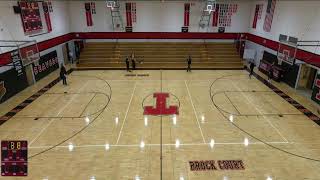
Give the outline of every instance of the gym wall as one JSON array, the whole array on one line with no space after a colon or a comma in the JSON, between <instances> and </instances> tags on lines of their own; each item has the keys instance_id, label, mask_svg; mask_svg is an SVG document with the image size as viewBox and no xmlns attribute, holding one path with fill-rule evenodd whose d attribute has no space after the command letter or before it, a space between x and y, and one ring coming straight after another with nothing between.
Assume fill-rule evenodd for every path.
<instances>
[{"instance_id":1,"label":"gym wall","mask_svg":"<svg viewBox=\"0 0 320 180\"><path fill-rule=\"evenodd\" d=\"M320 25L317 21L320 17L320 1L309 0L297 1L288 0L284 1L277 0L274 13L271 30L270 32L265 32L263 28L265 18L266 14L267 5L267 1L260 1L254 1L252 6L251 13L250 23L248 33L262 37L271 40L278 42L279 35L282 34L299 38L299 40L320 40ZM263 4L262 16L260 20L257 21L257 25L256 29L252 28L252 23L254 19L255 11L256 4ZM320 50L313 47L300 47L300 49L306 50L313 53L320 54Z\"/></svg>"},{"instance_id":2,"label":"gym wall","mask_svg":"<svg viewBox=\"0 0 320 180\"><path fill-rule=\"evenodd\" d=\"M184 4L187 2L177 1L167 1L163 2L157 1L131 1L136 3L136 23L133 23L133 32L181 32L181 28L184 24ZM96 14L93 14L93 26L87 26L86 22L86 18L84 5L84 1L71 1L69 4L69 8L71 23L71 32L113 32L110 8L106 8L106 4L105 1L95 1ZM247 32L248 30L250 12L252 4L250 0L230 0L228 1L219 1L219 3L227 3L238 4L238 8L236 13L232 15L232 20L231 27L226 27L226 32ZM190 1L191 4L190 9L190 21L189 32L199 32L199 23L204 4L198 1ZM124 26L126 25L125 2L121 2L121 10ZM212 22L210 22L209 32L216 32L219 30L215 27L212 27ZM207 29L202 30L200 28L200 32Z\"/></svg>"}]
</instances>

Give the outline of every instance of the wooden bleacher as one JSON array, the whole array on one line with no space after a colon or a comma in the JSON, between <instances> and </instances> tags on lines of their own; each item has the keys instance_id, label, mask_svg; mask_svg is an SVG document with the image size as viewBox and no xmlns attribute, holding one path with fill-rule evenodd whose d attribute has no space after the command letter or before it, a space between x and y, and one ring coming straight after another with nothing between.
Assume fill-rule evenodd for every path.
<instances>
[{"instance_id":1,"label":"wooden bleacher","mask_svg":"<svg viewBox=\"0 0 320 180\"><path fill-rule=\"evenodd\" d=\"M78 68L125 68L125 60L126 56L130 56L133 51L137 61L142 61L142 64L137 63L137 69L150 68L163 68L161 69L185 68L188 55L191 55L192 59L192 68L207 69L239 69L243 68L243 61L239 56L233 43L201 43L181 42L177 43L171 42L123 42L119 43L103 42L91 42L85 44L84 51L81 53Z\"/></svg>"}]
</instances>

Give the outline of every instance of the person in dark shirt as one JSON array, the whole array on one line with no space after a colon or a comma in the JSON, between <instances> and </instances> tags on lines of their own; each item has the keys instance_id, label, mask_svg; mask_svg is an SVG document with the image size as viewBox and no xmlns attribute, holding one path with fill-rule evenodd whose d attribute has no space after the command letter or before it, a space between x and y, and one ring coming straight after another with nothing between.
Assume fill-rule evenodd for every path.
<instances>
[{"instance_id":1,"label":"person in dark shirt","mask_svg":"<svg viewBox=\"0 0 320 180\"><path fill-rule=\"evenodd\" d=\"M60 73L60 77L63 81L63 85L67 85L66 76L67 72L63 64L61 64Z\"/></svg>"},{"instance_id":2,"label":"person in dark shirt","mask_svg":"<svg viewBox=\"0 0 320 180\"><path fill-rule=\"evenodd\" d=\"M135 70L136 68L136 63L134 58L131 59L132 66L132 70Z\"/></svg>"},{"instance_id":3,"label":"person in dark shirt","mask_svg":"<svg viewBox=\"0 0 320 180\"><path fill-rule=\"evenodd\" d=\"M190 54L187 60L187 66L188 64L187 68L187 72L191 72L191 66L192 60Z\"/></svg>"},{"instance_id":4,"label":"person in dark shirt","mask_svg":"<svg viewBox=\"0 0 320 180\"><path fill-rule=\"evenodd\" d=\"M253 75L255 65L254 62L251 62L250 65L250 72L249 77L251 80L251 76Z\"/></svg>"},{"instance_id":5,"label":"person in dark shirt","mask_svg":"<svg viewBox=\"0 0 320 180\"><path fill-rule=\"evenodd\" d=\"M130 69L129 64L130 66L129 61L129 57L127 56L125 61L126 65L126 68L127 72L131 72Z\"/></svg>"}]
</instances>

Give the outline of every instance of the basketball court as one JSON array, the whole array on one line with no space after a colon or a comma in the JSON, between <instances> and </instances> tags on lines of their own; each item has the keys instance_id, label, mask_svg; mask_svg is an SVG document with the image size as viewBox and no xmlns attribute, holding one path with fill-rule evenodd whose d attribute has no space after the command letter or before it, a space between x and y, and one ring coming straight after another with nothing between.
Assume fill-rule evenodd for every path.
<instances>
[{"instance_id":1,"label":"basketball court","mask_svg":"<svg viewBox=\"0 0 320 180\"><path fill-rule=\"evenodd\" d=\"M68 76L69 86L64 86L60 82L49 89L0 127L1 139L28 140L28 167L29 175L24 179L91 179L160 179L229 179L319 179L319 155L320 141L316 138L319 132L319 126L256 78L249 79L247 72L242 70L234 71L193 71L190 75L183 71L156 70L151 71L136 71L129 76L125 71L96 71L74 71ZM165 104L178 107L178 114L166 116L156 115L144 115L144 106L156 106L156 101L152 94L161 92L169 94Z\"/></svg>"},{"instance_id":2,"label":"basketball court","mask_svg":"<svg viewBox=\"0 0 320 180\"><path fill-rule=\"evenodd\" d=\"M114 0L73 1L69 0L9 0L0 2L0 107L1 179L54 180L248 180L320 180L320 39L319 34L320 28L315 20L320 18L320 2L309 0L254 0L189 0L161 1L134 0L130 1Z\"/></svg>"}]
</instances>

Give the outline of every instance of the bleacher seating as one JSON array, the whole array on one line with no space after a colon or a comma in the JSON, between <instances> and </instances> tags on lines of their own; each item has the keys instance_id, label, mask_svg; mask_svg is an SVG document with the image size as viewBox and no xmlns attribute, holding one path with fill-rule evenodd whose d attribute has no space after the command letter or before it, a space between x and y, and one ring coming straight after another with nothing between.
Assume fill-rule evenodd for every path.
<instances>
[{"instance_id":1,"label":"bleacher seating","mask_svg":"<svg viewBox=\"0 0 320 180\"><path fill-rule=\"evenodd\" d=\"M133 51L137 61L143 63L137 63L137 68L161 68L165 69L176 68L185 68L188 55L192 56L192 68L211 69L221 69L230 68L239 69L243 68L243 64L242 60L239 56L233 43L211 43L171 42L122 42L118 43L110 42L91 42L85 44L84 51L81 53L78 68L125 68L125 60L126 56L130 56Z\"/></svg>"}]
</instances>

